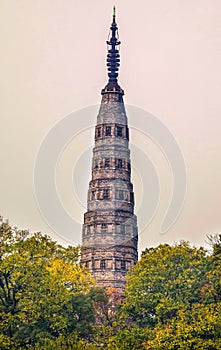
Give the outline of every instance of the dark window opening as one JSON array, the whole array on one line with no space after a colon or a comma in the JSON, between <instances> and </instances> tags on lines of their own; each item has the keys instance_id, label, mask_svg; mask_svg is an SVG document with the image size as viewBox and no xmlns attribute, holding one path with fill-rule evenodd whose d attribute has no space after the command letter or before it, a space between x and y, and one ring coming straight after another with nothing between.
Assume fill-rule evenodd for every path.
<instances>
[{"instance_id":1,"label":"dark window opening","mask_svg":"<svg viewBox=\"0 0 221 350\"><path fill-rule=\"evenodd\" d=\"M123 135L123 127L117 126L116 129L116 136L118 137L122 137Z\"/></svg>"},{"instance_id":2,"label":"dark window opening","mask_svg":"<svg viewBox=\"0 0 221 350\"><path fill-rule=\"evenodd\" d=\"M132 191L130 194L130 202L133 203L134 203L134 193Z\"/></svg>"},{"instance_id":3,"label":"dark window opening","mask_svg":"<svg viewBox=\"0 0 221 350\"><path fill-rule=\"evenodd\" d=\"M111 136L111 126L106 126L105 133L106 136Z\"/></svg>"},{"instance_id":4,"label":"dark window opening","mask_svg":"<svg viewBox=\"0 0 221 350\"><path fill-rule=\"evenodd\" d=\"M126 269L126 261L122 260L121 261L121 269L124 270Z\"/></svg>"},{"instance_id":5,"label":"dark window opening","mask_svg":"<svg viewBox=\"0 0 221 350\"><path fill-rule=\"evenodd\" d=\"M101 225L101 230L102 232L106 232L107 230L107 224L103 223Z\"/></svg>"},{"instance_id":6,"label":"dark window opening","mask_svg":"<svg viewBox=\"0 0 221 350\"><path fill-rule=\"evenodd\" d=\"M126 139L129 140L129 130L127 126L126 129Z\"/></svg>"},{"instance_id":7,"label":"dark window opening","mask_svg":"<svg viewBox=\"0 0 221 350\"><path fill-rule=\"evenodd\" d=\"M108 189L104 189L103 194L103 199L109 199L109 190Z\"/></svg>"},{"instance_id":8,"label":"dark window opening","mask_svg":"<svg viewBox=\"0 0 221 350\"><path fill-rule=\"evenodd\" d=\"M100 262L100 267L101 269L105 269L106 265L106 262L103 258Z\"/></svg>"},{"instance_id":9,"label":"dark window opening","mask_svg":"<svg viewBox=\"0 0 221 350\"><path fill-rule=\"evenodd\" d=\"M94 162L94 168L97 169L99 165L98 159L95 159Z\"/></svg>"},{"instance_id":10,"label":"dark window opening","mask_svg":"<svg viewBox=\"0 0 221 350\"><path fill-rule=\"evenodd\" d=\"M97 136L98 138L101 137L101 128L99 128L101 127L97 128Z\"/></svg>"},{"instance_id":11,"label":"dark window opening","mask_svg":"<svg viewBox=\"0 0 221 350\"><path fill-rule=\"evenodd\" d=\"M116 168L120 168L118 169L122 168L123 164L123 163L122 159L116 159L115 162Z\"/></svg>"},{"instance_id":12,"label":"dark window opening","mask_svg":"<svg viewBox=\"0 0 221 350\"><path fill-rule=\"evenodd\" d=\"M91 199L94 200L95 198L95 193L94 189L91 193Z\"/></svg>"},{"instance_id":13,"label":"dark window opening","mask_svg":"<svg viewBox=\"0 0 221 350\"><path fill-rule=\"evenodd\" d=\"M110 159L109 158L105 158L105 166L104 164L105 168L108 168L110 165Z\"/></svg>"}]
</instances>

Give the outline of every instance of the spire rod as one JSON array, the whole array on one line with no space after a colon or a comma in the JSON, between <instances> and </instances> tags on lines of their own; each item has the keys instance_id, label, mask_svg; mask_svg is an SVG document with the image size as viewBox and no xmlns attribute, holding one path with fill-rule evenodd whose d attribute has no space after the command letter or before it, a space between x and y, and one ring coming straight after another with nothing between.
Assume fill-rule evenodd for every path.
<instances>
[{"instance_id":1,"label":"spire rod","mask_svg":"<svg viewBox=\"0 0 221 350\"><path fill-rule=\"evenodd\" d=\"M104 90L107 91L122 91L122 90L118 84L117 77L118 79L118 72L120 64L119 46L121 42L119 41L118 36L118 29L116 21L116 9L114 5L113 7L113 18L112 23L110 29L110 33L107 41L106 42L108 46L107 60L108 78L109 78L108 83L105 88Z\"/></svg>"},{"instance_id":2,"label":"spire rod","mask_svg":"<svg viewBox=\"0 0 221 350\"><path fill-rule=\"evenodd\" d=\"M116 18L116 8L117 7L113 6L113 19Z\"/></svg>"}]
</instances>

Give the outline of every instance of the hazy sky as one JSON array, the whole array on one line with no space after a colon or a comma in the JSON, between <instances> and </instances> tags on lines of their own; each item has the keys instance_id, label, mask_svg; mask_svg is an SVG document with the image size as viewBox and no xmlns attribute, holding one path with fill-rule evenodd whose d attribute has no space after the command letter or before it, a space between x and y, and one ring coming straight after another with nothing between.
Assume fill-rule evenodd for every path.
<instances>
[{"instance_id":1,"label":"hazy sky","mask_svg":"<svg viewBox=\"0 0 221 350\"><path fill-rule=\"evenodd\" d=\"M33 171L36 155L44 137L55 124L73 111L100 103L100 92L106 83L106 41L111 21L112 5L116 5L121 48L120 84L125 91L125 103L142 108L151 113L167 126L177 140L185 160L187 171L187 193L182 213L171 229L164 236L159 233L162 219L169 201L172 181L169 167L164 157L150 140L140 138L135 131L131 131L131 142L142 148L155 165L161 182L160 204L155 217L140 238L140 249L165 242L170 243L186 238L193 244L205 244L205 235L221 232L221 83L221 0L159 0L117 1L53 0L2 1L0 5L0 25L1 47L0 63L1 89L1 126L0 149L1 168L0 177L0 211L14 225L34 231L41 231L49 234L64 243L42 218L35 199L33 184ZM73 165L82 152L87 150L93 139L92 128L72 142L63 153L57 173L57 186L62 203L68 212L82 222L85 209L82 205L75 208L73 198L74 194L71 181ZM89 179L90 163L82 170L85 180L84 190L86 194ZM137 185L137 206L139 203L139 170L134 170L133 178Z\"/></svg>"}]
</instances>

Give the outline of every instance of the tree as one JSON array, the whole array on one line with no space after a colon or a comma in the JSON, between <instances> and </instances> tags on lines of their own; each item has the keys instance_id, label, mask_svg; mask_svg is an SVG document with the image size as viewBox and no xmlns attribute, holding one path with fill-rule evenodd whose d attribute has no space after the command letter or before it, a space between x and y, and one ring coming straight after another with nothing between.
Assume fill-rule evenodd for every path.
<instances>
[{"instance_id":1,"label":"tree","mask_svg":"<svg viewBox=\"0 0 221 350\"><path fill-rule=\"evenodd\" d=\"M122 326L111 339L110 349L126 349L183 350L216 350L221 349L221 322L220 283L221 279L220 258L220 240L216 240L213 246L213 252L209 255L205 249L192 247L186 242L182 242L173 246L161 245L156 248L151 248L144 251L140 260L128 277L128 284L126 290L126 296L122 305L120 314Z\"/></svg>"},{"instance_id":2,"label":"tree","mask_svg":"<svg viewBox=\"0 0 221 350\"><path fill-rule=\"evenodd\" d=\"M205 287L203 291L205 299L207 296L208 302L221 302L221 234L213 236L209 236L209 241L212 246L212 253L208 258L208 270L207 274L209 282Z\"/></svg>"},{"instance_id":3,"label":"tree","mask_svg":"<svg viewBox=\"0 0 221 350\"><path fill-rule=\"evenodd\" d=\"M31 235L26 231L11 227L8 222L0 219L0 348L5 350L26 349L33 350L82 349L137 350L141 349L170 350L221 350L221 234L210 238L213 251L209 254L205 249L192 247L186 241L170 246L166 244L147 249L142 254L141 259L128 275L128 282L124 296L113 288L98 288L87 270L79 264L80 247L62 247L47 236L37 233Z\"/></svg>"},{"instance_id":4,"label":"tree","mask_svg":"<svg viewBox=\"0 0 221 350\"><path fill-rule=\"evenodd\" d=\"M156 350L178 350L176 349L185 350L221 350L221 304L217 305L194 304L190 310L179 310L177 317L172 319L171 322L166 325L158 325L154 330L149 338L149 340L143 343L143 348L147 350L155 349Z\"/></svg>"},{"instance_id":5,"label":"tree","mask_svg":"<svg viewBox=\"0 0 221 350\"><path fill-rule=\"evenodd\" d=\"M93 283L91 276L85 269L80 267L78 262L80 249L71 247L66 248L62 247L45 235L38 233L31 236L26 231L22 231L12 227L1 218L0 227L0 327L2 335L0 339L1 345L5 349L9 348L11 349L33 344L39 339L50 338L57 338L62 334L70 334L77 332L80 337L86 337L90 329L90 325L94 318L94 311L92 302L88 296L88 293Z\"/></svg>"},{"instance_id":6,"label":"tree","mask_svg":"<svg viewBox=\"0 0 221 350\"><path fill-rule=\"evenodd\" d=\"M201 296L200 291L207 281L206 272L206 251L202 248L193 248L186 242L182 242L173 246L166 245L161 245L156 248L146 249L142 254L141 259L128 277L125 302L122 309L125 315L133 323L140 327L146 327L144 326L154 327L159 323L167 323L167 321L176 316L179 310L184 308L186 309L190 308L192 304L199 301Z\"/></svg>"}]
</instances>

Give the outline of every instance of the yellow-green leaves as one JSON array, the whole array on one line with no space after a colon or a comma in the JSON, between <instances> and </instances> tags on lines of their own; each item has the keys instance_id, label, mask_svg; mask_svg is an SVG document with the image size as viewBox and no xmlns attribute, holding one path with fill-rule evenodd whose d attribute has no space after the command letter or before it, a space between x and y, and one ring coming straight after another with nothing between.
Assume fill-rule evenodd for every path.
<instances>
[{"instance_id":1,"label":"yellow-green leaves","mask_svg":"<svg viewBox=\"0 0 221 350\"><path fill-rule=\"evenodd\" d=\"M88 271L80 267L79 262L79 255L80 249L72 247L65 248L52 241L48 236L37 233L31 236L9 226L9 224L2 221L0 225L0 328L1 335L0 342L0 348L7 348L9 346L10 349L29 346L42 339L49 338L55 339L61 335L70 335L77 330L80 336L87 334L90 329L90 324L93 320L94 316L94 311L92 303L87 294L94 283Z\"/></svg>"}]
</instances>

